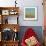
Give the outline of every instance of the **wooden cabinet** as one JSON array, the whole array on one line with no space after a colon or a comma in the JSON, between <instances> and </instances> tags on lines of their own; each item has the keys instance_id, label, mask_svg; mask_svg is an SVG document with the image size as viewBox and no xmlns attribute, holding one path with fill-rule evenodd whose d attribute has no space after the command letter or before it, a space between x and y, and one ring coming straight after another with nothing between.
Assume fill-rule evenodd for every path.
<instances>
[{"instance_id":1,"label":"wooden cabinet","mask_svg":"<svg viewBox=\"0 0 46 46\"><path fill-rule=\"evenodd\" d=\"M15 33L16 35L18 34L19 31L18 17L19 17L19 7L0 7L0 32L1 32L1 41L0 41L0 46L18 46L18 44L19 42L18 41L19 39L16 40L16 38L14 38L19 36L15 36ZM17 16L17 18L14 21L16 21L17 23L14 24L9 24L9 22L8 22L8 17L10 17L10 16L13 17L13 16L16 17ZM4 35L4 32L6 32L6 35L9 37L9 35L10 33L8 33L8 32L13 32L14 33L14 35L13 35L11 33L12 37L10 35L11 39L7 41L7 40L2 39L4 38L4 37L2 37L2 35ZM6 36L5 37L6 39L9 39L9 38L6 38ZM7 32L7 31L9 31ZM12 18L13 19L13 18ZM12 20L13 21L13 20ZM17 21L16 20L17 20ZM16 34L17 33L17 34ZM12 39L13 38L13 39ZM15 40L14 40L15 39Z\"/></svg>"}]
</instances>

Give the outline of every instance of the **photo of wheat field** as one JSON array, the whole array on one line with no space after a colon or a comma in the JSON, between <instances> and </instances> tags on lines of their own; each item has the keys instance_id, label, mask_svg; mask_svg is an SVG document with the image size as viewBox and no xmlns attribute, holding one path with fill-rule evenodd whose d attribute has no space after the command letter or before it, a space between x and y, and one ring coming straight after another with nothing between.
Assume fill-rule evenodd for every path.
<instances>
[{"instance_id":1,"label":"photo of wheat field","mask_svg":"<svg viewBox=\"0 0 46 46\"><path fill-rule=\"evenodd\" d=\"M35 8L25 8L25 18L35 18Z\"/></svg>"}]
</instances>

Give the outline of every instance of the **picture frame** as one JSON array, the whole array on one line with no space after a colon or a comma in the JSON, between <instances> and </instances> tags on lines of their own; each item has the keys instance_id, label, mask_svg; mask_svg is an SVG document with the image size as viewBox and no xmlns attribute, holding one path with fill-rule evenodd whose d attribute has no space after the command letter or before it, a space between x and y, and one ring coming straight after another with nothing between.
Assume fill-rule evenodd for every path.
<instances>
[{"instance_id":1,"label":"picture frame","mask_svg":"<svg viewBox=\"0 0 46 46\"><path fill-rule=\"evenodd\" d=\"M2 10L2 15L9 15L9 10Z\"/></svg>"},{"instance_id":2,"label":"picture frame","mask_svg":"<svg viewBox=\"0 0 46 46\"><path fill-rule=\"evenodd\" d=\"M37 20L37 7L24 7L24 20Z\"/></svg>"}]
</instances>

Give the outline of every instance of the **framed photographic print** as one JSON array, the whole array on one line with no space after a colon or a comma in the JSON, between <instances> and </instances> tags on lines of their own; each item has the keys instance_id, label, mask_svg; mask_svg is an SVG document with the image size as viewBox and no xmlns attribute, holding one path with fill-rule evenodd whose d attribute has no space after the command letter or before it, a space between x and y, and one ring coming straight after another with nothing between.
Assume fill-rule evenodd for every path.
<instances>
[{"instance_id":1,"label":"framed photographic print","mask_svg":"<svg viewBox=\"0 0 46 46\"><path fill-rule=\"evenodd\" d=\"M37 20L37 7L24 7L24 20Z\"/></svg>"},{"instance_id":2,"label":"framed photographic print","mask_svg":"<svg viewBox=\"0 0 46 46\"><path fill-rule=\"evenodd\" d=\"M2 10L2 15L9 15L9 10Z\"/></svg>"}]
</instances>

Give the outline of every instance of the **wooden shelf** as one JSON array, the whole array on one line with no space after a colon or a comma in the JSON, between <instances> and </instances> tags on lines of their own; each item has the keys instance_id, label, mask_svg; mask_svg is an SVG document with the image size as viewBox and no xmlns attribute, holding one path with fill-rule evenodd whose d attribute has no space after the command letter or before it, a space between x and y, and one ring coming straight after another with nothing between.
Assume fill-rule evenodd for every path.
<instances>
[{"instance_id":1,"label":"wooden shelf","mask_svg":"<svg viewBox=\"0 0 46 46\"><path fill-rule=\"evenodd\" d=\"M14 9L18 10L19 7L0 7L0 9Z\"/></svg>"},{"instance_id":2,"label":"wooden shelf","mask_svg":"<svg viewBox=\"0 0 46 46\"><path fill-rule=\"evenodd\" d=\"M8 17L8 16L18 16L19 15L19 7L0 7L1 24L4 24L6 21L5 21L5 17ZM6 19L8 24L8 18ZM10 12L13 12L13 14L10 13ZM18 21L17 21L17 24L18 24ZM7 10L9 10L7 11ZM2 11L4 11L2 12ZM14 12L16 12L14 13ZM6 10L6 11L5 10ZM16 14L15 14L16 13ZM18 18L18 17L17 17ZM4 21L3 21L4 20ZM4 22L4 23L3 22Z\"/></svg>"},{"instance_id":3,"label":"wooden shelf","mask_svg":"<svg viewBox=\"0 0 46 46\"><path fill-rule=\"evenodd\" d=\"M14 31L16 28L17 32L18 32L20 28L18 24L14 25L16 24L1 24L0 27L1 27L1 31L6 28L12 29Z\"/></svg>"},{"instance_id":4,"label":"wooden shelf","mask_svg":"<svg viewBox=\"0 0 46 46\"><path fill-rule=\"evenodd\" d=\"M16 41L9 40L11 41L2 41L6 43L11 42L9 43L15 42L19 42L19 40L14 40Z\"/></svg>"},{"instance_id":5,"label":"wooden shelf","mask_svg":"<svg viewBox=\"0 0 46 46\"><path fill-rule=\"evenodd\" d=\"M20 27L17 21L17 24L8 24L8 20L7 17L10 16L17 16L17 20L19 19L18 18L19 12L19 7L0 7L0 18L1 22L0 27L0 31L2 34L5 28L6 29L12 29L9 31L14 31L14 33L17 33L18 33L20 29ZM17 40L16 42L16 38L14 42L13 40L15 36L14 35L13 39L8 40L10 41L5 41L5 40L1 38L3 38L2 35L1 33L1 37L0 46L18 46L18 41L19 43L18 39ZM17 37L17 34L16 34L17 39L19 37ZM15 15L15 13L16 13L16 14ZM6 19L5 20L5 18L6 18ZM4 35L5 34L3 34L3 35ZM12 35L13 35L13 34L12 33ZM12 37L11 36L11 38L12 38Z\"/></svg>"},{"instance_id":6,"label":"wooden shelf","mask_svg":"<svg viewBox=\"0 0 46 46\"><path fill-rule=\"evenodd\" d=\"M6 42L2 41L4 42L1 41L1 45L4 46L18 46L19 41L4 41Z\"/></svg>"},{"instance_id":7,"label":"wooden shelf","mask_svg":"<svg viewBox=\"0 0 46 46\"><path fill-rule=\"evenodd\" d=\"M19 7L0 7L0 13L1 15L3 10L9 10L7 11L9 14L7 15L18 15L19 13ZM16 14L14 13L15 14L10 14L10 11L11 12L18 12Z\"/></svg>"}]
</instances>

